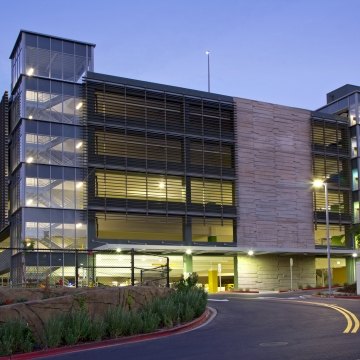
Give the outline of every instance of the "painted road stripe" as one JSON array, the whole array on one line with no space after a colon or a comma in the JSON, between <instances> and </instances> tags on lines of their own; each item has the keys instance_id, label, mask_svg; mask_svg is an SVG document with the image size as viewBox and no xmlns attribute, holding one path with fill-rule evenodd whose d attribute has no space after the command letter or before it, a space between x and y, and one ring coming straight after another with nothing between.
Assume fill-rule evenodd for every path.
<instances>
[{"instance_id":1,"label":"painted road stripe","mask_svg":"<svg viewBox=\"0 0 360 360\"><path fill-rule=\"evenodd\" d=\"M352 333L356 333L359 329L359 325L360 327L359 321L355 314L354 314L348 310L339 306L331 304L327 304L314 302L306 301L297 301L295 302L300 302L306 304L311 304L331 308L339 312L346 318L347 322L347 326L343 332L344 333L349 333L351 329L352 328L351 334Z\"/></svg>"},{"instance_id":2,"label":"painted road stripe","mask_svg":"<svg viewBox=\"0 0 360 360\"><path fill-rule=\"evenodd\" d=\"M208 299L208 301L219 302L227 302L230 300L226 299Z\"/></svg>"},{"instance_id":3,"label":"painted road stripe","mask_svg":"<svg viewBox=\"0 0 360 360\"><path fill-rule=\"evenodd\" d=\"M353 322L354 322L354 326L351 332L351 333L355 333L359 330L360 324L358 319L355 314L354 314L348 310L335 305L331 305L329 306L335 309L338 309L340 312L340 309L346 313L351 317ZM348 330L347 333L349 332ZM351 329L351 326L350 327ZM345 334L345 331L344 332Z\"/></svg>"},{"instance_id":4,"label":"painted road stripe","mask_svg":"<svg viewBox=\"0 0 360 360\"><path fill-rule=\"evenodd\" d=\"M344 316L347 321L347 325L343 333L357 333L360 327L360 323L359 320L355 314L344 308L336 305L334 304L327 304L315 302L300 300L295 300L294 302L293 298L277 298L277 300L286 301L294 303L298 302L298 303L314 305L326 307L330 308L339 312ZM264 300L269 299L274 300L274 298L273 298L260 297L256 299L260 299Z\"/></svg>"}]
</instances>

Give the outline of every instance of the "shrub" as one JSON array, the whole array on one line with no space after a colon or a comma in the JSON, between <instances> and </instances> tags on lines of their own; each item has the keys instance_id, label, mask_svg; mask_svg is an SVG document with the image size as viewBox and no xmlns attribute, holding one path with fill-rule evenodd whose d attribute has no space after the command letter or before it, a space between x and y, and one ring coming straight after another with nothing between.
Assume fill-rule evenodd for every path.
<instances>
[{"instance_id":1,"label":"shrub","mask_svg":"<svg viewBox=\"0 0 360 360\"><path fill-rule=\"evenodd\" d=\"M107 337L110 338L152 332L161 327L171 327L183 322L190 321L204 312L207 304L207 295L203 288L197 286L197 274L192 274L186 279L182 278L176 286L177 291L171 293L168 297L155 299L146 305L139 311L124 309L120 307L109 307L104 316L91 319L85 302L82 297L77 298L80 309L66 314L61 314L51 319L44 324L43 346L49 348L65 345L72 345L82 341L96 341ZM31 331L24 322L19 321L0 324L0 355L9 355L15 352L27 352L33 349L34 343Z\"/></svg>"},{"instance_id":2,"label":"shrub","mask_svg":"<svg viewBox=\"0 0 360 360\"><path fill-rule=\"evenodd\" d=\"M89 315L86 310L82 309L77 311L72 311L65 316L64 321L64 329L67 331L64 331L63 336L64 343L67 345L71 345L75 344L80 341L84 341L88 339L89 334L91 326L91 320Z\"/></svg>"},{"instance_id":3,"label":"shrub","mask_svg":"<svg viewBox=\"0 0 360 360\"><path fill-rule=\"evenodd\" d=\"M142 318L141 313L140 313L133 311L129 311L129 312L125 314L125 319L123 331L124 331L124 335L131 335L138 334L143 332L143 322Z\"/></svg>"},{"instance_id":4,"label":"shrub","mask_svg":"<svg viewBox=\"0 0 360 360\"><path fill-rule=\"evenodd\" d=\"M173 297L175 304L178 304L180 308L180 318L181 322L189 321L196 317L200 316L205 310L207 303L207 295L205 291L201 288L192 288L185 291L180 291L174 294Z\"/></svg>"},{"instance_id":5,"label":"shrub","mask_svg":"<svg viewBox=\"0 0 360 360\"><path fill-rule=\"evenodd\" d=\"M31 331L27 325L23 320L13 320L0 325L0 355L10 355L16 352L29 352L33 350L34 344L34 340Z\"/></svg>"},{"instance_id":6,"label":"shrub","mask_svg":"<svg viewBox=\"0 0 360 360\"><path fill-rule=\"evenodd\" d=\"M161 321L160 317L157 313L153 313L149 311L146 310L141 312L141 315L143 323L143 327L142 331L145 333L153 332L159 328L160 322Z\"/></svg>"},{"instance_id":7,"label":"shrub","mask_svg":"<svg viewBox=\"0 0 360 360\"><path fill-rule=\"evenodd\" d=\"M97 341L101 340L105 337L106 333L106 325L103 319L101 318L95 318L91 321L89 330L88 339L91 341Z\"/></svg>"},{"instance_id":8,"label":"shrub","mask_svg":"<svg viewBox=\"0 0 360 360\"><path fill-rule=\"evenodd\" d=\"M115 338L124 335L124 330L127 325L125 324L128 320L126 316L125 310L119 307L110 307L105 314L104 318L106 335L110 337L111 338Z\"/></svg>"},{"instance_id":9,"label":"shrub","mask_svg":"<svg viewBox=\"0 0 360 360\"><path fill-rule=\"evenodd\" d=\"M342 292L354 294L356 293L356 283L348 285L345 285L341 288L336 291Z\"/></svg>"},{"instance_id":10,"label":"shrub","mask_svg":"<svg viewBox=\"0 0 360 360\"><path fill-rule=\"evenodd\" d=\"M175 284L175 289L177 289L179 291L185 291L192 288L196 287L198 283L198 277L197 273L190 273L186 279L184 276L185 275L182 275L180 280L176 283Z\"/></svg>"},{"instance_id":11,"label":"shrub","mask_svg":"<svg viewBox=\"0 0 360 360\"><path fill-rule=\"evenodd\" d=\"M44 328L44 343L45 347L49 348L56 347L61 345L64 331L64 320L63 316L60 315L50 319L45 323Z\"/></svg>"},{"instance_id":12,"label":"shrub","mask_svg":"<svg viewBox=\"0 0 360 360\"><path fill-rule=\"evenodd\" d=\"M154 314L157 314L160 320L159 325L162 327L172 327L180 322L180 312L179 303L175 302L174 294L171 294L168 298L156 299L150 303L148 305L145 310Z\"/></svg>"}]
</instances>

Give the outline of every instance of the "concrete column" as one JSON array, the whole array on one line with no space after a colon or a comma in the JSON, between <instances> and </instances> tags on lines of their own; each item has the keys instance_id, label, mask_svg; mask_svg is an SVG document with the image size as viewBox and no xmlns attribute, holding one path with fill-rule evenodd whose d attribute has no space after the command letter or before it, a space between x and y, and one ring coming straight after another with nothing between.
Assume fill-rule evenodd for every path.
<instances>
[{"instance_id":1,"label":"concrete column","mask_svg":"<svg viewBox=\"0 0 360 360\"><path fill-rule=\"evenodd\" d=\"M193 262L192 255L183 254L183 271L184 275L186 275L193 272Z\"/></svg>"},{"instance_id":2,"label":"concrete column","mask_svg":"<svg viewBox=\"0 0 360 360\"><path fill-rule=\"evenodd\" d=\"M355 273L356 261L354 258L350 257L349 257L347 258L346 259L346 271L347 283L350 284L354 283L355 281Z\"/></svg>"},{"instance_id":3,"label":"concrete column","mask_svg":"<svg viewBox=\"0 0 360 360\"><path fill-rule=\"evenodd\" d=\"M238 290L239 286L238 281L238 257L236 256L234 256L234 290Z\"/></svg>"}]
</instances>

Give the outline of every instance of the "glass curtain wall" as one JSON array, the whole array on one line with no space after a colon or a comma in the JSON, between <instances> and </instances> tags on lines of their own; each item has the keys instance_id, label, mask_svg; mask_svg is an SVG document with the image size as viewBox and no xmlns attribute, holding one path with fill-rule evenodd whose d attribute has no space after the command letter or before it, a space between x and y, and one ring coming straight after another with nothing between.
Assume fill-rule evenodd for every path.
<instances>
[{"instance_id":1,"label":"glass curtain wall","mask_svg":"<svg viewBox=\"0 0 360 360\"><path fill-rule=\"evenodd\" d=\"M83 100L81 94L81 86L82 78L86 71L93 71L93 45L27 32L21 32L15 49L12 54L12 72L13 98L11 112L10 163L11 175L10 183L11 209L12 217L17 220L19 231L14 228L14 245L22 247L24 243L31 241L38 249L84 248L87 244L87 225L84 211L84 196L87 186L84 176L84 143L82 129Z\"/></svg>"}]
</instances>

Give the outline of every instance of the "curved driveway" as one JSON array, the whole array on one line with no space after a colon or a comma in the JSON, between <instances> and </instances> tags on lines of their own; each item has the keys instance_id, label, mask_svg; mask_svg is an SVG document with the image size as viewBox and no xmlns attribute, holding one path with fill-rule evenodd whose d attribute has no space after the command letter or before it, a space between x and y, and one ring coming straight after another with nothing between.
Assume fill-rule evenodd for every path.
<instances>
[{"instance_id":1,"label":"curved driveway","mask_svg":"<svg viewBox=\"0 0 360 360\"><path fill-rule=\"evenodd\" d=\"M348 324L345 316L335 309L314 304L303 304L307 301L328 304L335 304L353 312L356 316L360 316L360 300L322 299L292 295L290 301L288 294L277 296L277 298L256 296L247 296L235 294L227 295L210 296L209 305L217 310L218 314L212 322L198 329L185 333L159 339L70 354L50 357L46 359L71 360L79 360L83 359L100 360L130 359L139 360L169 360L173 359L198 360L204 359L209 360L245 359L250 360L283 360L287 359L318 360L328 359L345 360L360 360L360 332L354 333L342 333ZM211 301L211 299L218 300L227 299L230 301Z\"/></svg>"}]
</instances>

